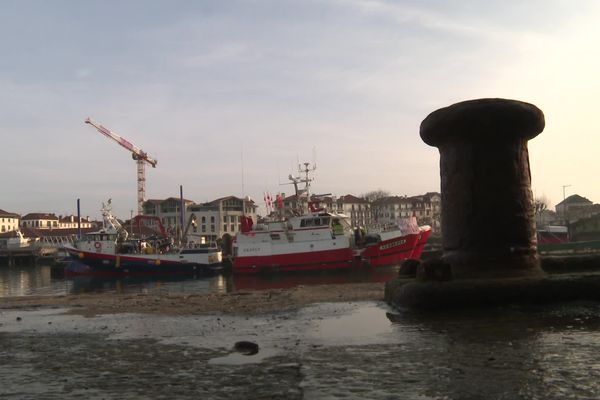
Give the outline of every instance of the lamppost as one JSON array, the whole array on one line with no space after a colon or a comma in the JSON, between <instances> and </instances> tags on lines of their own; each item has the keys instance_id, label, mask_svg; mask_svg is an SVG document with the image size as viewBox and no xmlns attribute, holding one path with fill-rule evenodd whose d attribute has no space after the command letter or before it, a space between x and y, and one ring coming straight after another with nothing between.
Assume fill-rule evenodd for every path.
<instances>
[{"instance_id":1,"label":"lamppost","mask_svg":"<svg viewBox=\"0 0 600 400\"><path fill-rule=\"evenodd\" d=\"M563 192L563 218L565 219L565 223L567 219L567 208L565 202L566 198L565 191L566 188L571 186L570 184L568 185L564 185L562 186Z\"/></svg>"}]
</instances>

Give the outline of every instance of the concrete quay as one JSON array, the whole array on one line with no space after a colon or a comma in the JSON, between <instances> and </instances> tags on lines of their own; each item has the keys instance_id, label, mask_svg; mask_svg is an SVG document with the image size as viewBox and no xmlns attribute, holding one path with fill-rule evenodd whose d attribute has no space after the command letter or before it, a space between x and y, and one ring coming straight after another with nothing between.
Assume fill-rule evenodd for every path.
<instances>
[{"instance_id":1,"label":"concrete quay","mask_svg":"<svg viewBox=\"0 0 600 400\"><path fill-rule=\"evenodd\" d=\"M11 267L27 265L37 265L41 263L47 264L48 262L53 263L57 262L61 258L59 255L59 249L54 247L45 247L29 246L29 247L10 249L0 249L0 266L7 266Z\"/></svg>"}]
</instances>

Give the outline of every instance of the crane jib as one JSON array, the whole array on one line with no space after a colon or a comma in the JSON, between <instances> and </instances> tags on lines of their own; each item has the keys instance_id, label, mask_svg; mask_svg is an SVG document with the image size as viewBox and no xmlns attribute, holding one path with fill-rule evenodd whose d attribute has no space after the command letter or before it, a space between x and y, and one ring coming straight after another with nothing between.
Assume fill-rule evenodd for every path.
<instances>
[{"instance_id":1,"label":"crane jib","mask_svg":"<svg viewBox=\"0 0 600 400\"><path fill-rule=\"evenodd\" d=\"M126 149L131 152L133 159L137 161L138 175L137 201L138 205L138 215L143 213L143 205L145 198L145 182L144 161L156 168L157 160L152 158L145 152L117 134L100 125L95 123L88 117L84 122L93 126L102 134L110 138Z\"/></svg>"}]
</instances>

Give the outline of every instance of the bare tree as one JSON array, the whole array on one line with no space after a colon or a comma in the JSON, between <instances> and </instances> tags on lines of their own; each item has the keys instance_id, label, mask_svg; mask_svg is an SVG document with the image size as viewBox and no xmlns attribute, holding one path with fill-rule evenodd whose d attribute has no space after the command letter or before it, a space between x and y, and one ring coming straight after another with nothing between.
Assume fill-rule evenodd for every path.
<instances>
[{"instance_id":1,"label":"bare tree","mask_svg":"<svg viewBox=\"0 0 600 400\"><path fill-rule=\"evenodd\" d=\"M542 225L542 216L545 210L547 210L549 201L546 197L542 195L543 196L537 197L535 198L533 203L534 207L534 213L537 220L538 225Z\"/></svg>"},{"instance_id":2,"label":"bare tree","mask_svg":"<svg viewBox=\"0 0 600 400\"><path fill-rule=\"evenodd\" d=\"M390 196L390 192L380 189L376 190L375 190L362 194L360 197L366 200L371 202L382 198Z\"/></svg>"}]
</instances>

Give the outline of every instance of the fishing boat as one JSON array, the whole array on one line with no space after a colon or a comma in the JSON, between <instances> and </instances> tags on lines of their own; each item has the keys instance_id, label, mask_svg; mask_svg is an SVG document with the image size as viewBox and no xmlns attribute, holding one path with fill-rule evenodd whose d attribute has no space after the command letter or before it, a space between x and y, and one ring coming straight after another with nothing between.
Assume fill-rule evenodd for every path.
<instances>
[{"instance_id":1,"label":"fishing boat","mask_svg":"<svg viewBox=\"0 0 600 400\"><path fill-rule=\"evenodd\" d=\"M222 258L221 251L215 246L202 246L195 244L178 247L174 246L173 240L163 236L157 236L142 238L130 238L128 233L112 213L110 199L107 205L103 204L102 210L103 220L103 228L98 231L85 234L71 246L64 247L72 261L66 268L65 272L67 276L81 275L104 276L147 275L199 274L213 272L222 267Z\"/></svg>"},{"instance_id":2,"label":"fishing boat","mask_svg":"<svg viewBox=\"0 0 600 400\"><path fill-rule=\"evenodd\" d=\"M418 226L414 217L407 220L400 220L396 223L383 226L372 226L363 231L351 225L346 215L315 208L310 199L310 184L312 180L308 174L316 168L310 168L306 162L299 172L304 174L303 178L290 177L295 186L300 208L292 214L254 227L251 218L243 218L242 231L235 238L233 246L233 273L244 274L279 271L283 272L294 271L326 270L350 268L362 265L372 267L395 265L406 259L419 258L431 231L429 226ZM304 183L304 190L298 190L298 183Z\"/></svg>"}]
</instances>

